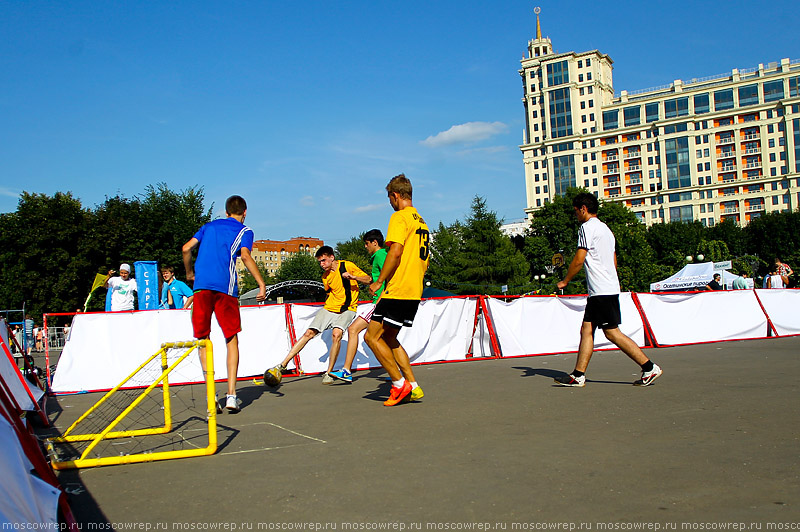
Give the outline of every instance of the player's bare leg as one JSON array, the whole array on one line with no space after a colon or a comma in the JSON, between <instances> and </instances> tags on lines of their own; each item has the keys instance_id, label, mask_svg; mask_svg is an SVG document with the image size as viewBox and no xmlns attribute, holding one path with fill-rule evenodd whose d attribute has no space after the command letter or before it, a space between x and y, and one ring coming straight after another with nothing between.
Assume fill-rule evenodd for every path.
<instances>
[{"instance_id":1,"label":"player's bare leg","mask_svg":"<svg viewBox=\"0 0 800 532\"><path fill-rule=\"evenodd\" d=\"M382 366L387 372L392 381L397 381L401 379L402 375L393 355L392 350L386 342L384 338L384 333L386 329L383 323L374 320L369 323L365 337L366 342Z\"/></svg>"},{"instance_id":2,"label":"player's bare leg","mask_svg":"<svg viewBox=\"0 0 800 532\"><path fill-rule=\"evenodd\" d=\"M233 335L232 337L226 340L227 354L226 366L227 370L227 395L236 396L236 381L237 377L239 360L238 335Z\"/></svg>"},{"instance_id":3,"label":"player's bare leg","mask_svg":"<svg viewBox=\"0 0 800 532\"><path fill-rule=\"evenodd\" d=\"M575 367L575 370L585 373L593 353L594 341L594 334L596 327L593 326L591 322L584 321L581 326L580 333L580 340L578 354Z\"/></svg>"},{"instance_id":4,"label":"player's bare leg","mask_svg":"<svg viewBox=\"0 0 800 532\"><path fill-rule=\"evenodd\" d=\"M604 329L604 333L607 339L615 345L637 364L641 366L648 362L649 358L644 353L640 347L631 339L617 328L611 329Z\"/></svg>"},{"instance_id":5,"label":"player's bare leg","mask_svg":"<svg viewBox=\"0 0 800 532\"><path fill-rule=\"evenodd\" d=\"M341 345L343 334L343 330L337 327L332 329L332 343L329 352L329 360L327 372L329 373L332 371L338 357Z\"/></svg>"}]
</instances>

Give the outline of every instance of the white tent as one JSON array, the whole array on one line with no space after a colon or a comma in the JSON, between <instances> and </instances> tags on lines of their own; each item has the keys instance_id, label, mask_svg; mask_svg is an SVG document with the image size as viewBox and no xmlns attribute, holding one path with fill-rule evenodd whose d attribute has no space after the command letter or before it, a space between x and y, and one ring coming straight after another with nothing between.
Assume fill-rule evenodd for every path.
<instances>
[{"instance_id":1,"label":"white tent","mask_svg":"<svg viewBox=\"0 0 800 532\"><path fill-rule=\"evenodd\" d=\"M666 279L655 283L651 283L650 288L651 292L678 290L683 290L687 291L696 288L704 288L713 278L714 271L713 262L705 262L707 263L688 264L679 271Z\"/></svg>"}]
</instances>

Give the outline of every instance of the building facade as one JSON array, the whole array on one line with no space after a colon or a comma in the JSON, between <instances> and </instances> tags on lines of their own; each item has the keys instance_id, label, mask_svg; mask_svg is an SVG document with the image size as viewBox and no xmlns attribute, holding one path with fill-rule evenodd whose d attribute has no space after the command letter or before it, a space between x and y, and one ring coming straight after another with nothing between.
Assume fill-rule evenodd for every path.
<instances>
[{"instance_id":1,"label":"building facade","mask_svg":"<svg viewBox=\"0 0 800 532\"><path fill-rule=\"evenodd\" d=\"M625 203L644 224L698 220L707 226L729 218L743 225L764 212L794 210L800 205L800 60L783 59L778 62L700 79L676 80L667 85L646 90L614 93L611 57L598 51L553 53L551 39L542 37L537 13L537 36L528 43L527 55L521 60L526 128L521 148L525 171L528 216L570 187L584 187L601 199Z\"/></svg>"},{"instance_id":2,"label":"building facade","mask_svg":"<svg viewBox=\"0 0 800 532\"><path fill-rule=\"evenodd\" d=\"M320 239L308 237L295 237L287 241L255 240L251 252L253 258L257 265L265 269L270 276L274 276L283 263L297 253L304 253L313 256L319 248L323 246L324 242ZM241 260L237 258L237 271L241 277L245 271L245 267Z\"/></svg>"}]
</instances>

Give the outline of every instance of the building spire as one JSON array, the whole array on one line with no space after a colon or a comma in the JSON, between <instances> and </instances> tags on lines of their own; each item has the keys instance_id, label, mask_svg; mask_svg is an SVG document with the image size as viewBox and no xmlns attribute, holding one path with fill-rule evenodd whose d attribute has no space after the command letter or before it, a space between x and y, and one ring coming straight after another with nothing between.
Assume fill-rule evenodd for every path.
<instances>
[{"instance_id":1,"label":"building spire","mask_svg":"<svg viewBox=\"0 0 800 532\"><path fill-rule=\"evenodd\" d=\"M539 14L541 10L538 6L534 8L534 12L536 15L536 39L541 41L542 37L541 28L540 23Z\"/></svg>"}]
</instances>

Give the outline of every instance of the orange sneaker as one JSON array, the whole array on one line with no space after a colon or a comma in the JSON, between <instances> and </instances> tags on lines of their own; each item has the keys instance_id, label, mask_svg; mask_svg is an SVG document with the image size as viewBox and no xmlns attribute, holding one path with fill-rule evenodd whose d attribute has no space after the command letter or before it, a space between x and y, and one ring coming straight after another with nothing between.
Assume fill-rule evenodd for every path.
<instances>
[{"instance_id":1,"label":"orange sneaker","mask_svg":"<svg viewBox=\"0 0 800 532\"><path fill-rule=\"evenodd\" d=\"M412 390L410 383L406 380L401 388L397 388L399 387L392 386L390 396L388 400L384 402L384 406L394 406L401 402L409 396Z\"/></svg>"}]
</instances>

